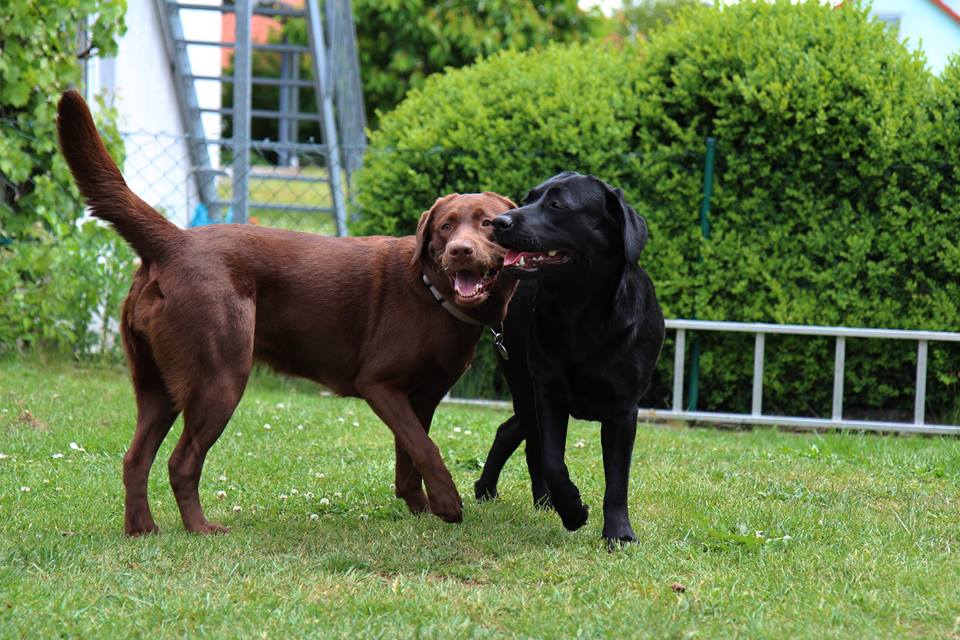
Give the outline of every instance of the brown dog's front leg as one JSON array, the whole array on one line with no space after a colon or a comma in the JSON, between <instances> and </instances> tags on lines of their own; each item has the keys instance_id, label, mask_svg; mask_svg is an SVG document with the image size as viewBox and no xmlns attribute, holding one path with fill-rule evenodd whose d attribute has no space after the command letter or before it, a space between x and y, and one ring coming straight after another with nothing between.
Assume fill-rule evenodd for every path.
<instances>
[{"instance_id":1,"label":"brown dog's front leg","mask_svg":"<svg viewBox=\"0 0 960 640\"><path fill-rule=\"evenodd\" d=\"M439 450L429 437L405 394L383 384L369 384L361 389L364 397L375 412L393 432L398 448L404 450L426 484L428 500L431 512L447 522L462 522L462 500L449 472L440 457ZM404 462L398 454L398 464Z\"/></svg>"}]
</instances>

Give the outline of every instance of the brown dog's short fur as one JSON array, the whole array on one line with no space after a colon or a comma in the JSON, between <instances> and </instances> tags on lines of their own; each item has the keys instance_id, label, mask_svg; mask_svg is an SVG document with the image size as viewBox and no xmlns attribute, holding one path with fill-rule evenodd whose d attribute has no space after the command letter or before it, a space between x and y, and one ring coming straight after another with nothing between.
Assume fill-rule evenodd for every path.
<instances>
[{"instance_id":1,"label":"brown dog's short fur","mask_svg":"<svg viewBox=\"0 0 960 640\"><path fill-rule=\"evenodd\" d=\"M206 453L223 431L243 393L254 360L262 360L280 371L316 380L342 395L363 397L395 435L397 493L415 514L428 510L449 522L462 521L462 501L436 446L427 435L436 405L470 363L483 327L458 321L436 302L420 278L424 272L442 294L471 316L491 326L501 323L514 285L498 278L478 294L464 299L452 289L452 273L485 274L501 265L504 252L493 241L490 219L515 206L507 198L491 193L444 196L422 215L416 237L333 238L243 225L215 225L181 231L132 193L102 144L83 99L69 91L60 100L58 126L61 147L81 191L96 216L111 222L142 258L123 308L121 330L138 406L134 438L124 458L125 532L136 535L157 531L147 499L147 478L157 450L180 411L184 416L184 431L169 460L170 481L185 527L191 532L223 532L227 529L204 518L197 490Z\"/></svg>"}]
</instances>

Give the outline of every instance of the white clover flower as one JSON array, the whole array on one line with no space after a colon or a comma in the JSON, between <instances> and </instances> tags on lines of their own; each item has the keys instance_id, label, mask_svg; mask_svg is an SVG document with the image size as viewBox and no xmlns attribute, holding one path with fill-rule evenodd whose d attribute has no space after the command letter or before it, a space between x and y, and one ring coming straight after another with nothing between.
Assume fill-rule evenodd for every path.
<instances>
[{"instance_id":1,"label":"white clover flower","mask_svg":"<svg viewBox=\"0 0 960 640\"><path fill-rule=\"evenodd\" d=\"M359 427L359 422L357 421L353 421L352 424L352 426L357 427Z\"/></svg>"},{"instance_id":2,"label":"white clover flower","mask_svg":"<svg viewBox=\"0 0 960 640\"><path fill-rule=\"evenodd\" d=\"M302 424L298 424L296 428L298 429L296 430L304 430L304 426Z\"/></svg>"},{"instance_id":3,"label":"white clover flower","mask_svg":"<svg viewBox=\"0 0 960 640\"><path fill-rule=\"evenodd\" d=\"M465 430L464 433L466 435L472 435L472 431L470 430Z\"/></svg>"},{"instance_id":4,"label":"white clover flower","mask_svg":"<svg viewBox=\"0 0 960 640\"><path fill-rule=\"evenodd\" d=\"M217 498L222 500L227 496L226 491L222 490L220 490L216 492L216 494Z\"/></svg>"},{"instance_id":5,"label":"white clover flower","mask_svg":"<svg viewBox=\"0 0 960 640\"><path fill-rule=\"evenodd\" d=\"M316 472L318 473L315 473L315 478L320 479L324 478L325 476L325 474L320 472Z\"/></svg>"},{"instance_id":6,"label":"white clover flower","mask_svg":"<svg viewBox=\"0 0 960 640\"><path fill-rule=\"evenodd\" d=\"M268 430L268 431L272 429L271 425L269 423L265 423L263 426L264 430Z\"/></svg>"},{"instance_id":7,"label":"white clover flower","mask_svg":"<svg viewBox=\"0 0 960 640\"><path fill-rule=\"evenodd\" d=\"M232 507L232 511L236 513L238 513L242 512L242 507L239 505L235 505Z\"/></svg>"},{"instance_id":8,"label":"white clover flower","mask_svg":"<svg viewBox=\"0 0 960 640\"><path fill-rule=\"evenodd\" d=\"M585 441L581 439L578 439L574 446L578 448L584 448L585 446Z\"/></svg>"},{"instance_id":9,"label":"white clover flower","mask_svg":"<svg viewBox=\"0 0 960 640\"><path fill-rule=\"evenodd\" d=\"M315 513L311 513L309 517L310 520L312 521L316 521L319 519L319 515Z\"/></svg>"},{"instance_id":10,"label":"white clover flower","mask_svg":"<svg viewBox=\"0 0 960 640\"><path fill-rule=\"evenodd\" d=\"M456 426L456 427L452 428L455 433L459 433L462 431L461 427Z\"/></svg>"},{"instance_id":11,"label":"white clover flower","mask_svg":"<svg viewBox=\"0 0 960 640\"><path fill-rule=\"evenodd\" d=\"M319 504L323 506L326 506L330 504L330 500L328 498L324 497L319 500Z\"/></svg>"},{"instance_id":12,"label":"white clover flower","mask_svg":"<svg viewBox=\"0 0 960 640\"><path fill-rule=\"evenodd\" d=\"M235 436L238 437L242 436L242 432L239 432L239 431L235 433Z\"/></svg>"},{"instance_id":13,"label":"white clover flower","mask_svg":"<svg viewBox=\"0 0 960 640\"><path fill-rule=\"evenodd\" d=\"M286 494L280 494L279 499L282 501L287 501L289 496Z\"/></svg>"},{"instance_id":14,"label":"white clover flower","mask_svg":"<svg viewBox=\"0 0 960 640\"><path fill-rule=\"evenodd\" d=\"M1 453L0 454L0 459L5 459L9 457L7 454Z\"/></svg>"},{"instance_id":15,"label":"white clover flower","mask_svg":"<svg viewBox=\"0 0 960 640\"><path fill-rule=\"evenodd\" d=\"M315 495L311 492L306 492L303 496L307 499L312 499L314 496Z\"/></svg>"},{"instance_id":16,"label":"white clover flower","mask_svg":"<svg viewBox=\"0 0 960 640\"><path fill-rule=\"evenodd\" d=\"M338 491L336 492L334 492L334 497L338 498L342 498L342 492Z\"/></svg>"},{"instance_id":17,"label":"white clover flower","mask_svg":"<svg viewBox=\"0 0 960 640\"><path fill-rule=\"evenodd\" d=\"M27 493L31 491L31 488L28 486L21 486L20 489L21 492L26 493Z\"/></svg>"},{"instance_id":18,"label":"white clover flower","mask_svg":"<svg viewBox=\"0 0 960 640\"><path fill-rule=\"evenodd\" d=\"M292 488L290 492L292 495L296 495L299 493L298 489L294 487L295 488Z\"/></svg>"},{"instance_id":19,"label":"white clover flower","mask_svg":"<svg viewBox=\"0 0 960 640\"><path fill-rule=\"evenodd\" d=\"M70 442L69 445L70 449L82 452L85 452L85 449L81 446L79 445L75 442Z\"/></svg>"},{"instance_id":20,"label":"white clover flower","mask_svg":"<svg viewBox=\"0 0 960 640\"><path fill-rule=\"evenodd\" d=\"M278 403L276 406L277 409L285 409L285 407L284 403Z\"/></svg>"},{"instance_id":21,"label":"white clover flower","mask_svg":"<svg viewBox=\"0 0 960 640\"><path fill-rule=\"evenodd\" d=\"M58 452L51 455L51 458L54 459L59 459L64 457L64 454Z\"/></svg>"},{"instance_id":22,"label":"white clover flower","mask_svg":"<svg viewBox=\"0 0 960 640\"><path fill-rule=\"evenodd\" d=\"M219 481L224 482L227 480L227 477L223 474L222 473L219 477Z\"/></svg>"}]
</instances>

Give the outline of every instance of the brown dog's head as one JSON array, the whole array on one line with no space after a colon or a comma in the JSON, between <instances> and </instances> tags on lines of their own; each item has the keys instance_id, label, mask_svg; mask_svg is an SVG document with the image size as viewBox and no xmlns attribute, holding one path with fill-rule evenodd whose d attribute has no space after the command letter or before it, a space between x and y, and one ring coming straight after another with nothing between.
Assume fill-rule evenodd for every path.
<instances>
[{"instance_id":1,"label":"brown dog's head","mask_svg":"<svg viewBox=\"0 0 960 640\"><path fill-rule=\"evenodd\" d=\"M477 306L486 300L501 271L505 250L494 242L492 220L502 213L517 207L511 200L492 192L475 194L452 194L439 198L430 209L422 214L416 231L416 247L411 264L417 264L422 259L428 259L449 278L456 304L464 306Z\"/></svg>"}]
</instances>

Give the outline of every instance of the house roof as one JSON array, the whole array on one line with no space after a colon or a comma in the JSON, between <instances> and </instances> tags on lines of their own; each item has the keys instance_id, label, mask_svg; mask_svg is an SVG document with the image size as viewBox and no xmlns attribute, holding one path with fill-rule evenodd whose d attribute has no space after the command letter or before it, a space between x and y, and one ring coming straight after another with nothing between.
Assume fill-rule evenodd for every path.
<instances>
[{"instance_id":1,"label":"house roof","mask_svg":"<svg viewBox=\"0 0 960 640\"><path fill-rule=\"evenodd\" d=\"M938 7L952 19L960 25L960 3L955 0L931 0L932 3Z\"/></svg>"}]
</instances>

